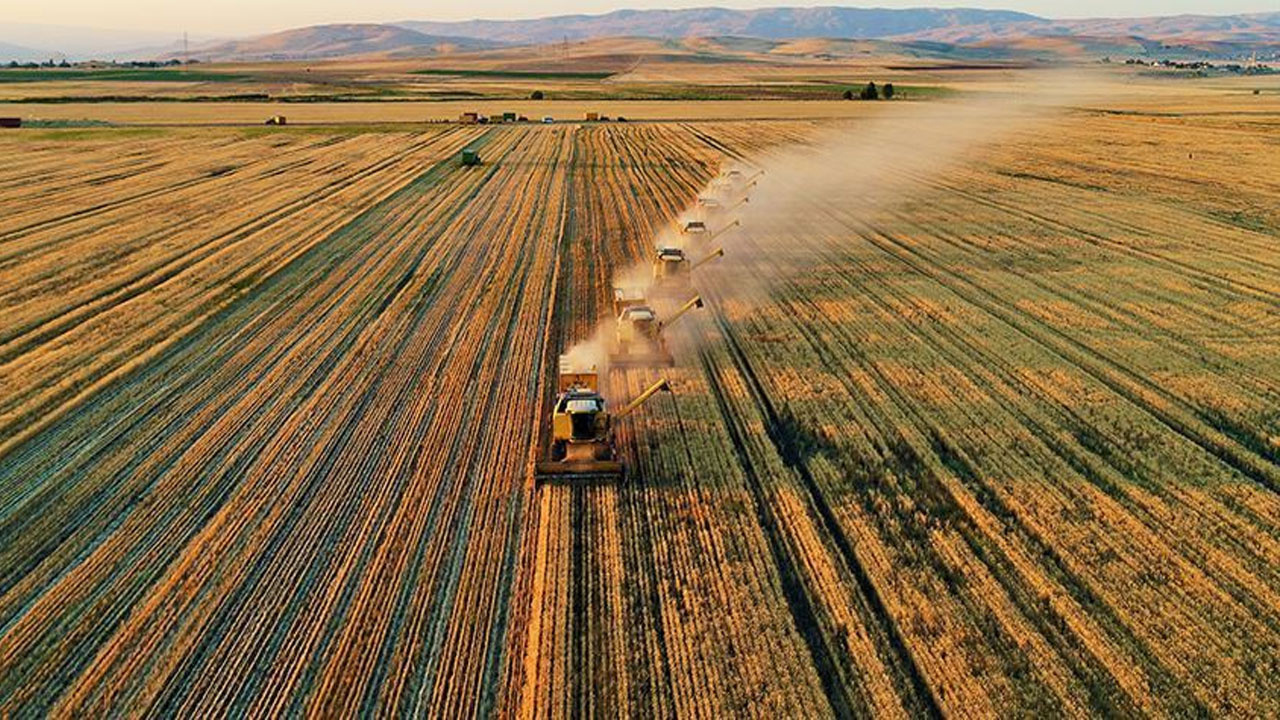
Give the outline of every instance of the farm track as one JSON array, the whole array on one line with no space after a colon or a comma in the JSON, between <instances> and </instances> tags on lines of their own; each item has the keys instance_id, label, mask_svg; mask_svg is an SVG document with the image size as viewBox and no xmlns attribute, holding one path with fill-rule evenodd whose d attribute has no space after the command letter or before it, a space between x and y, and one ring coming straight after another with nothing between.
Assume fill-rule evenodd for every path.
<instances>
[{"instance_id":1,"label":"farm track","mask_svg":"<svg viewBox=\"0 0 1280 720\"><path fill-rule=\"evenodd\" d=\"M688 123L441 130L404 134L239 136L227 131L145 138L123 154L90 142L73 163L55 142L36 147L0 172L0 206L22 203L0 232L0 713L325 714L616 716L1268 715L1280 710L1280 568L1280 392L1277 229L1260 210L1280 202L1280 187L1258 166L1225 208L1219 186L1237 163L1219 143L1266 143L1257 129L1227 131L1197 119L1150 129L1131 117L1070 117L1056 142L1016 138L986 159L931 177L891 170L909 198L890 207L850 206L834 193L816 193L783 217L752 214L695 282L708 305L673 330L677 368L610 372L605 390L616 405L666 375L675 392L658 396L617 429L630 474L619 486L533 487L528 462L543 448L559 350L595 336L610 310L612 280L647 262L652 246L729 156L768 162L777 148L811 142L814 124ZM464 170L455 156L469 142L480 146L485 164ZM1082 137L1110 136L1109 154L1080 150ZM1193 139L1203 160L1184 173L1182 147ZM1136 127L1155 147L1127 143Z\"/></svg>"}]
</instances>

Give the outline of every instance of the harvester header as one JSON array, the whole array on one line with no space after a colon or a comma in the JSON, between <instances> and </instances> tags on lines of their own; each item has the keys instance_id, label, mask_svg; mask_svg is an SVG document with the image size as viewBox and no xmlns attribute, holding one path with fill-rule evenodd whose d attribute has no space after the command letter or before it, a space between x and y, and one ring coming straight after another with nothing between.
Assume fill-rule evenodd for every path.
<instances>
[{"instance_id":1,"label":"harvester header","mask_svg":"<svg viewBox=\"0 0 1280 720\"><path fill-rule=\"evenodd\" d=\"M638 287L614 287L614 315L621 315L627 308L635 306L643 306L647 304L643 289Z\"/></svg>"},{"instance_id":2,"label":"harvester header","mask_svg":"<svg viewBox=\"0 0 1280 720\"><path fill-rule=\"evenodd\" d=\"M576 361L568 355L560 355L559 360L559 371L558 392L562 393L577 389L599 392L599 372L597 364L593 362Z\"/></svg>"}]
</instances>

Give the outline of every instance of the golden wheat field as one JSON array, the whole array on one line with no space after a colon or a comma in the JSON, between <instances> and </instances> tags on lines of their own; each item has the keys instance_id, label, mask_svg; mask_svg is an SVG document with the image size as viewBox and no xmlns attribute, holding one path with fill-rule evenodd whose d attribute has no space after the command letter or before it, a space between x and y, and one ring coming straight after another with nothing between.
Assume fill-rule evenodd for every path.
<instances>
[{"instance_id":1,"label":"golden wheat field","mask_svg":"<svg viewBox=\"0 0 1280 720\"><path fill-rule=\"evenodd\" d=\"M942 163L908 159L911 137L872 155L856 154L873 117L841 110L843 118L643 123L305 129L172 128L15 131L0 136L0 716L395 714L607 717L1274 716L1280 712L1280 113L1275 99L1200 100L1151 92L1114 110L1077 106L1016 127ZM649 258L655 244L729 163L767 170L716 262L693 275L706 305L674 332L675 368L609 371L605 394L620 403L664 375L673 385L617 428L628 476L618 483L535 485L531 463L543 450L559 355L608 320L613 280ZM831 175L821 168L834 136L866 167ZM462 148L479 148L485 162L463 168ZM360 108L315 105L315 119ZM1163 96L1178 112L1147 112Z\"/></svg>"}]
</instances>

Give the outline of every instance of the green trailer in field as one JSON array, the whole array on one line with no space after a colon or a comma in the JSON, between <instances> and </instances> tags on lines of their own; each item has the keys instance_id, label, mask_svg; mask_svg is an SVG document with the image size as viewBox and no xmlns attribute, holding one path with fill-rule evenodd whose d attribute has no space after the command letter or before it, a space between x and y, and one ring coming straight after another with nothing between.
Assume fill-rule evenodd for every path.
<instances>
[{"instance_id":1,"label":"green trailer in field","mask_svg":"<svg viewBox=\"0 0 1280 720\"><path fill-rule=\"evenodd\" d=\"M461 162L463 166L475 166L481 164L481 159L478 150L471 148L466 148L462 150L461 157Z\"/></svg>"}]
</instances>

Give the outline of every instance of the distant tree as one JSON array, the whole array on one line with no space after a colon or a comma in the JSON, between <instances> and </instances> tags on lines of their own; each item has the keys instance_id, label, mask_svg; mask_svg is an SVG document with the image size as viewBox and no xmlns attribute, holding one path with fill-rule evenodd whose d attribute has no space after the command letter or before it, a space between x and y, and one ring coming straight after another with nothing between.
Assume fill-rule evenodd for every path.
<instances>
[{"instance_id":1,"label":"distant tree","mask_svg":"<svg viewBox=\"0 0 1280 720\"><path fill-rule=\"evenodd\" d=\"M880 96L877 86L874 82L869 82L860 93L860 99L865 100L878 100Z\"/></svg>"},{"instance_id":2,"label":"distant tree","mask_svg":"<svg viewBox=\"0 0 1280 720\"><path fill-rule=\"evenodd\" d=\"M847 89L843 92L842 96L844 100L852 100L854 96L852 89Z\"/></svg>"},{"instance_id":3,"label":"distant tree","mask_svg":"<svg viewBox=\"0 0 1280 720\"><path fill-rule=\"evenodd\" d=\"M544 95L543 91L539 90L535 90L530 94L530 99L535 100L540 100L544 99Z\"/></svg>"},{"instance_id":4,"label":"distant tree","mask_svg":"<svg viewBox=\"0 0 1280 720\"><path fill-rule=\"evenodd\" d=\"M895 89L893 83L886 83L882 90L882 94L884 99L888 100L893 98L895 94Z\"/></svg>"},{"instance_id":5,"label":"distant tree","mask_svg":"<svg viewBox=\"0 0 1280 720\"><path fill-rule=\"evenodd\" d=\"M15 60L11 60L8 64L8 67L12 69L16 69L16 68L20 67L19 63Z\"/></svg>"},{"instance_id":6,"label":"distant tree","mask_svg":"<svg viewBox=\"0 0 1280 720\"><path fill-rule=\"evenodd\" d=\"M70 68L71 66L69 62L64 57L59 64L60 69L61 68Z\"/></svg>"}]
</instances>

